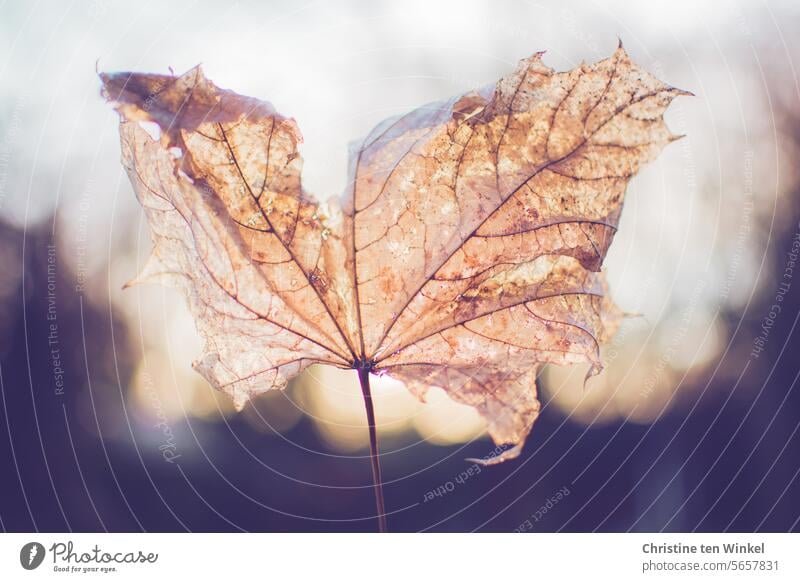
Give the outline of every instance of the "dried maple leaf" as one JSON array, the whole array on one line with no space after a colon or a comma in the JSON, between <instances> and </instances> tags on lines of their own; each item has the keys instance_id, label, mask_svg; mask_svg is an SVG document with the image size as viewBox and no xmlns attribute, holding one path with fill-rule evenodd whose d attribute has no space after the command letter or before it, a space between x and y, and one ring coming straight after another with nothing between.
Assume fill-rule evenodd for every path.
<instances>
[{"instance_id":1,"label":"dried maple leaf","mask_svg":"<svg viewBox=\"0 0 800 582\"><path fill-rule=\"evenodd\" d=\"M661 117L674 97L686 93L666 85L633 63L621 46L610 58L559 74L543 64L540 53L522 61L517 69L494 86L381 123L353 153L351 186L343 199L321 204L301 189L300 134L294 121L277 113L270 104L217 88L196 68L179 77L125 73L102 75L105 95L120 111L123 160L151 227L156 248L137 281L157 277L185 291L206 348L194 366L212 385L229 393L239 407L257 393L281 386L313 362L358 369L363 380L370 373L387 373L401 380L421 399L430 386L440 386L455 400L477 408L495 442L513 445L493 462L516 456L539 411L534 381L541 364L591 363L591 374L601 369L598 347L615 329L620 314L608 298L600 268L616 229L628 180L674 138ZM140 122L155 122L160 135L153 139Z\"/></svg>"}]
</instances>

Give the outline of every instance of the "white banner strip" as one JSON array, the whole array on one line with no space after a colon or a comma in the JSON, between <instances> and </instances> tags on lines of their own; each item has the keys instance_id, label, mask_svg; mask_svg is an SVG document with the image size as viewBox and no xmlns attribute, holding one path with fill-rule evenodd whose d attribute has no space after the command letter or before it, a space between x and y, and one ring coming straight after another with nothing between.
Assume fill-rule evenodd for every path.
<instances>
[{"instance_id":1,"label":"white banner strip","mask_svg":"<svg viewBox=\"0 0 800 582\"><path fill-rule=\"evenodd\" d=\"M12 581L35 580L188 580L187 576L224 580L256 575L263 580L403 581L440 580L475 581L500 580L639 580L800 581L800 536L793 534L634 534L191 534L0 534L0 579Z\"/></svg>"}]
</instances>

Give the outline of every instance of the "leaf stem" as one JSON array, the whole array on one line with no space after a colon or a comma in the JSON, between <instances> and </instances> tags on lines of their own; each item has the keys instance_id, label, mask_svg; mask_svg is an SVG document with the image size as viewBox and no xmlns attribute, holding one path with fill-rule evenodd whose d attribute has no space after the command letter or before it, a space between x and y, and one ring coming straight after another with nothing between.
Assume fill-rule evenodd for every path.
<instances>
[{"instance_id":1,"label":"leaf stem","mask_svg":"<svg viewBox=\"0 0 800 582\"><path fill-rule=\"evenodd\" d=\"M379 532L384 533L388 531L384 503L378 447L375 418L370 387L369 374L370 370L366 367L358 367L358 374L365 405L369 430L370 454L373 477L373 481Z\"/></svg>"}]
</instances>

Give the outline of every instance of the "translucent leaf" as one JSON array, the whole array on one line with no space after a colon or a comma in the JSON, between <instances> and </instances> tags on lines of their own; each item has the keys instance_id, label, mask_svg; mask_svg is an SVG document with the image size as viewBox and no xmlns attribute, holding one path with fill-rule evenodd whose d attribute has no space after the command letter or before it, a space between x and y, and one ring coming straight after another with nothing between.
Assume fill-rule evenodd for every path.
<instances>
[{"instance_id":1,"label":"translucent leaf","mask_svg":"<svg viewBox=\"0 0 800 582\"><path fill-rule=\"evenodd\" d=\"M156 249L137 280L158 279L184 290L206 346L195 367L215 386L230 393L239 407L257 393L280 386L314 362L396 376L422 399L429 386L440 386L455 400L477 408L496 443L513 445L492 463L516 456L537 416L536 375L542 364L591 363L590 375L600 371L599 345L615 331L621 314L608 297L601 266L616 231L627 183L640 167L674 139L661 117L673 98L686 93L666 85L634 64L621 46L610 58L560 74L545 66L537 53L494 86L421 108L379 125L353 152L351 186L343 198L324 205L301 189L300 132L292 119L279 115L270 104L217 88L196 68L179 77L125 73L102 75L105 95L120 111L123 159L151 227ZM156 136L144 126L155 123L159 130Z\"/></svg>"}]
</instances>

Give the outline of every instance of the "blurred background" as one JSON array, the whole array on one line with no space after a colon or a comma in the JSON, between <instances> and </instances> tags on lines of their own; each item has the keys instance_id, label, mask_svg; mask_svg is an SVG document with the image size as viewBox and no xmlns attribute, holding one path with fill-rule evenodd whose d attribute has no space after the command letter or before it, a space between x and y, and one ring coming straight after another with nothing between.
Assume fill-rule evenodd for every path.
<instances>
[{"instance_id":1,"label":"blurred background","mask_svg":"<svg viewBox=\"0 0 800 582\"><path fill-rule=\"evenodd\" d=\"M539 378L543 411L519 460L480 470L464 458L486 456L494 449L477 414L435 391L423 406L391 379L376 380L375 392L390 529L397 531L779 531L800 529L800 356L800 269L796 263L800 246L800 86L798 82L800 7L796 2L658 0L650 2L407 1L293 2L44 1L0 3L0 463L0 527L7 531L372 531L376 528L363 406L355 374L316 366L292 382L286 391L263 395L237 414L226 397L216 393L189 367L201 346L182 298L153 285L121 290L150 252L149 231L121 166L116 115L100 98L97 71L183 72L198 63L217 85L271 101L282 114L295 117L304 135L304 186L322 199L346 188L347 145L387 117L494 82L532 52L546 49L545 63L560 71L611 55L620 37L632 58L665 81L697 95L675 101L666 117L673 132L685 135L631 181L620 228L606 264L614 296L624 310L642 315L628 320L604 353L607 371L584 386L585 369L550 367Z\"/></svg>"}]
</instances>

